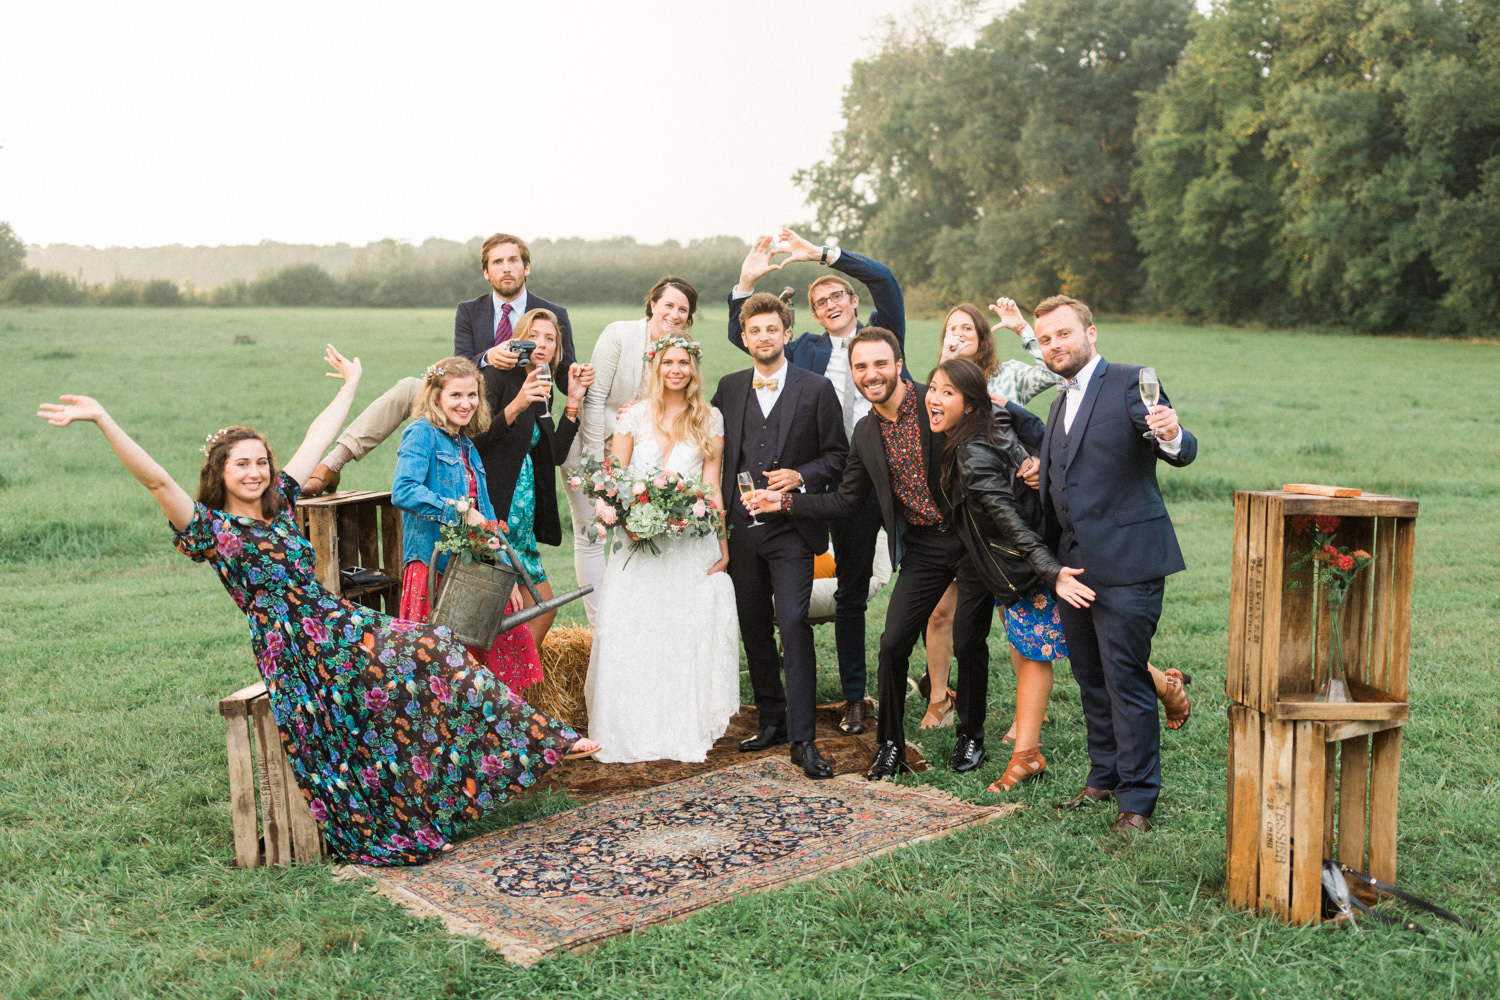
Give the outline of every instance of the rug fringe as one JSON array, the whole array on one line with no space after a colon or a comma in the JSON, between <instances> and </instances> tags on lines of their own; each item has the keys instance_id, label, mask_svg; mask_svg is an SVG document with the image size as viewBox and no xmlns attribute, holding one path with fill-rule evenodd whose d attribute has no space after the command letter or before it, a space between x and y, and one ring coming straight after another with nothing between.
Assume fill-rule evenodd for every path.
<instances>
[{"instance_id":1,"label":"rug fringe","mask_svg":"<svg viewBox=\"0 0 1500 1000\"><path fill-rule=\"evenodd\" d=\"M547 952L511 935L497 931L485 924L465 919L439 909L420 896L401 887L382 880L377 876L351 864L331 867L335 881L354 882L370 881L367 891L385 898L400 906L409 913L420 918L436 918L451 933L479 938L513 964L528 968L546 956Z\"/></svg>"}]
</instances>

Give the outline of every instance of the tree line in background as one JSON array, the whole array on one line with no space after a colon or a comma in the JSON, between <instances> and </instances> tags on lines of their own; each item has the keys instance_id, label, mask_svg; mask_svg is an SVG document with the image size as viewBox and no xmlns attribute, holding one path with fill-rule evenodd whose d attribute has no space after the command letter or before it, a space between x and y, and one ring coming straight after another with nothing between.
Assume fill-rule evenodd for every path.
<instances>
[{"instance_id":1,"label":"tree line in background","mask_svg":"<svg viewBox=\"0 0 1500 1000\"><path fill-rule=\"evenodd\" d=\"M857 64L844 100L846 123L829 158L799 174L823 226L893 266L917 305L938 306L1005 293L1029 304L1060 289L1105 309L1167 311L1205 321L1342 324L1368 332L1423 331L1489 336L1500 299L1494 247L1500 246L1500 0L1219 0L1205 18L1186 0L1026 0L984 26L971 45L946 45L942 30L892 30L880 54Z\"/></svg>"},{"instance_id":2,"label":"tree line in background","mask_svg":"<svg viewBox=\"0 0 1500 1000\"><path fill-rule=\"evenodd\" d=\"M304 250L333 250L333 257L268 268L255 279L231 278L208 288L195 287L191 280L117 278L95 284L63 272L24 267L24 246L10 269L0 255L0 302L24 305L178 306L244 307L249 306L447 307L486 290L479 261L481 237L464 244L431 239L418 246L387 240L345 255L350 248L303 248L264 243L261 247L171 248L175 251L235 251L220 258L240 267L257 259L252 251L263 250L272 258ZM748 244L736 237L716 237L682 244L672 241L650 246L625 237L607 240L528 240L533 256L532 280L544 288L548 297L571 303L615 303L639 299L662 274L683 274L711 295L735 283ZM113 249L109 255L137 267L149 264L159 247L141 251ZM347 256L347 269L338 274L328 265ZM70 248L74 262L85 259L86 248Z\"/></svg>"},{"instance_id":3,"label":"tree line in background","mask_svg":"<svg viewBox=\"0 0 1500 1000\"><path fill-rule=\"evenodd\" d=\"M891 264L917 313L1005 293L1029 305L1061 289L1107 311L1160 310L1206 321L1343 325L1370 332L1415 331L1490 336L1500 297L1493 247L1500 246L1500 0L1219 0L1205 18L1189 0L1024 0L954 45L947 37L977 20L982 0L938 0L923 20L892 27L879 54L855 64L832 154L797 176L817 214L810 229ZM57 304L445 306L482 292L476 241L327 248L347 270L305 260L202 288L160 279L95 283L24 267L14 258L15 234L0 229L0 302ZM632 301L662 273L684 273L708 295L735 282L746 244L731 237L649 246L629 240L534 240L534 278L550 298L579 303Z\"/></svg>"}]
</instances>

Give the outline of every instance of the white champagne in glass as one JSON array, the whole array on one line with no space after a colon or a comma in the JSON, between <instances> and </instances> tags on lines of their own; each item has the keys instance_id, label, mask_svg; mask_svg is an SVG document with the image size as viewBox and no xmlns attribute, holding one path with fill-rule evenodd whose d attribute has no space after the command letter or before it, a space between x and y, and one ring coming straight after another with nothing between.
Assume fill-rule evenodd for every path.
<instances>
[{"instance_id":1,"label":"white champagne in glass","mask_svg":"<svg viewBox=\"0 0 1500 1000\"><path fill-rule=\"evenodd\" d=\"M737 484L742 498L748 498L755 490L752 473L745 471L737 474ZM758 526L762 524L756 514L752 512L749 524L753 526Z\"/></svg>"},{"instance_id":2,"label":"white champagne in glass","mask_svg":"<svg viewBox=\"0 0 1500 1000\"><path fill-rule=\"evenodd\" d=\"M1152 367L1141 367L1139 374L1139 394L1149 413L1150 408L1158 404L1160 397L1160 385L1156 370ZM1155 437L1155 432L1149 430L1142 434L1144 438L1151 439Z\"/></svg>"}]
</instances>

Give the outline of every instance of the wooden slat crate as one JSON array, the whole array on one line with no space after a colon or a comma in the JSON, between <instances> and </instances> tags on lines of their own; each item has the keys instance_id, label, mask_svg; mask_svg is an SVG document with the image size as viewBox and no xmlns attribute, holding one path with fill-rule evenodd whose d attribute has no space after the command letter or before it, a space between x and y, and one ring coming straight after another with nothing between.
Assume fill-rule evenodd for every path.
<instances>
[{"instance_id":1,"label":"wooden slat crate","mask_svg":"<svg viewBox=\"0 0 1500 1000\"><path fill-rule=\"evenodd\" d=\"M226 746L228 755L235 862L236 866L281 865L319 861L327 856L321 833L299 789L280 742L265 685L259 681L221 700L219 709L227 724Z\"/></svg>"},{"instance_id":2,"label":"wooden slat crate","mask_svg":"<svg viewBox=\"0 0 1500 1000\"><path fill-rule=\"evenodd\" d=\"M1229 767L1227 892L1230 905L1261 911L1297 924L1320 920L1322 893L1320 871L1323 858L1333 858L1393 884L1396 879L1397 794L1402 726L1401 721L1344 721L1280 720L1242 704L1229 706L1231 741Z\"/></svg>"},{"instance_id":3,"label":"wooden slat crate","mask_svg":"<svg viewBox=\"0 0 1500 1000\"><path fill-rule=\"evenodd\" d=\"M390 492L346 491L299 501L297 507L297 524L316 550L316 578L330 592L392 615L399 614L402 572L402 536L400 511L392 505ZM339 571L353 565L383 572L392 581L387 584L347 589L342 586Z\"/></svg>"},{"instance_id":4,"label":"wooden slat crate","mask_svg":"<svg viewBox=\"0 0 1500 1000\"><path fill-rule=\"evenodd\" d=\"M1277 491L1235 492L1227 681L1231 741L1229 762L1227 896L1232 905L1256 909L1299 924L1322 916L1321 862L1331 857L1394 883L1401 730L1409 716L1408 675L1416 501L1382 496L1334 497ZM1370 551L1374 561L1356 577L1345 601L1342 649L1354 702L1331 705L1312 701L1317 678L1326 667L1332 623L1326 602L1307 576L1289 568L1308 537L1294 537L1290 519L1300 515L1340 517L1334 544Z\"/></svg>"},{"instance_id":5,"label":"wooden slat crate","mask_svg":"<svg viewBox=\"0 0 1500 1000\"><path fill-rule=\"evenodd\" d=\"M1234 543L1231 574L1231 610L1226 688L1229 699L1280 719L1392 721L1408 718L1407 685L1416 501L1382 496L1334 498L1270 491L1236 491L1234 499ZM1330 630L1328 607L1305 574L1296 574L1289 568L1300 547L1310 542L1292 536L1290 520L1297 515L1335 515L1341 519L1335 542L1371 552L1375 561L1357 576L1344 605L1343 653L1354 702L1334 706L1312 703L1316 675L1326 668ZM1287 590L1288 582L1301 581L1301 589Z\"/></svg>"}]
</instances>

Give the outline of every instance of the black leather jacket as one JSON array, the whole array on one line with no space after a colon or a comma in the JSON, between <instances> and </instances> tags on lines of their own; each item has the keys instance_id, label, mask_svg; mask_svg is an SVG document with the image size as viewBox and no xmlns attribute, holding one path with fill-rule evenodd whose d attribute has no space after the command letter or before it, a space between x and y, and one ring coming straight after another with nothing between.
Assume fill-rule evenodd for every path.
<instances>
[{"instance_id":1,"label":"black leather jacket","mask_svg":"<svg viewBox=\"0 0 1500 1000\"><path fill-rule=\"evenodd\" d=\"M1038 582L1054 584L1062 567L1038 534L1042 519L1040 495L1015 476L1021 460L1027 456L1004 414L999 426L1000 448L982 440L973 440L956 449L947 493L953 509L952 523L985 584L1007 608L1037 586Z\"/></svg>"}]
</instances>

